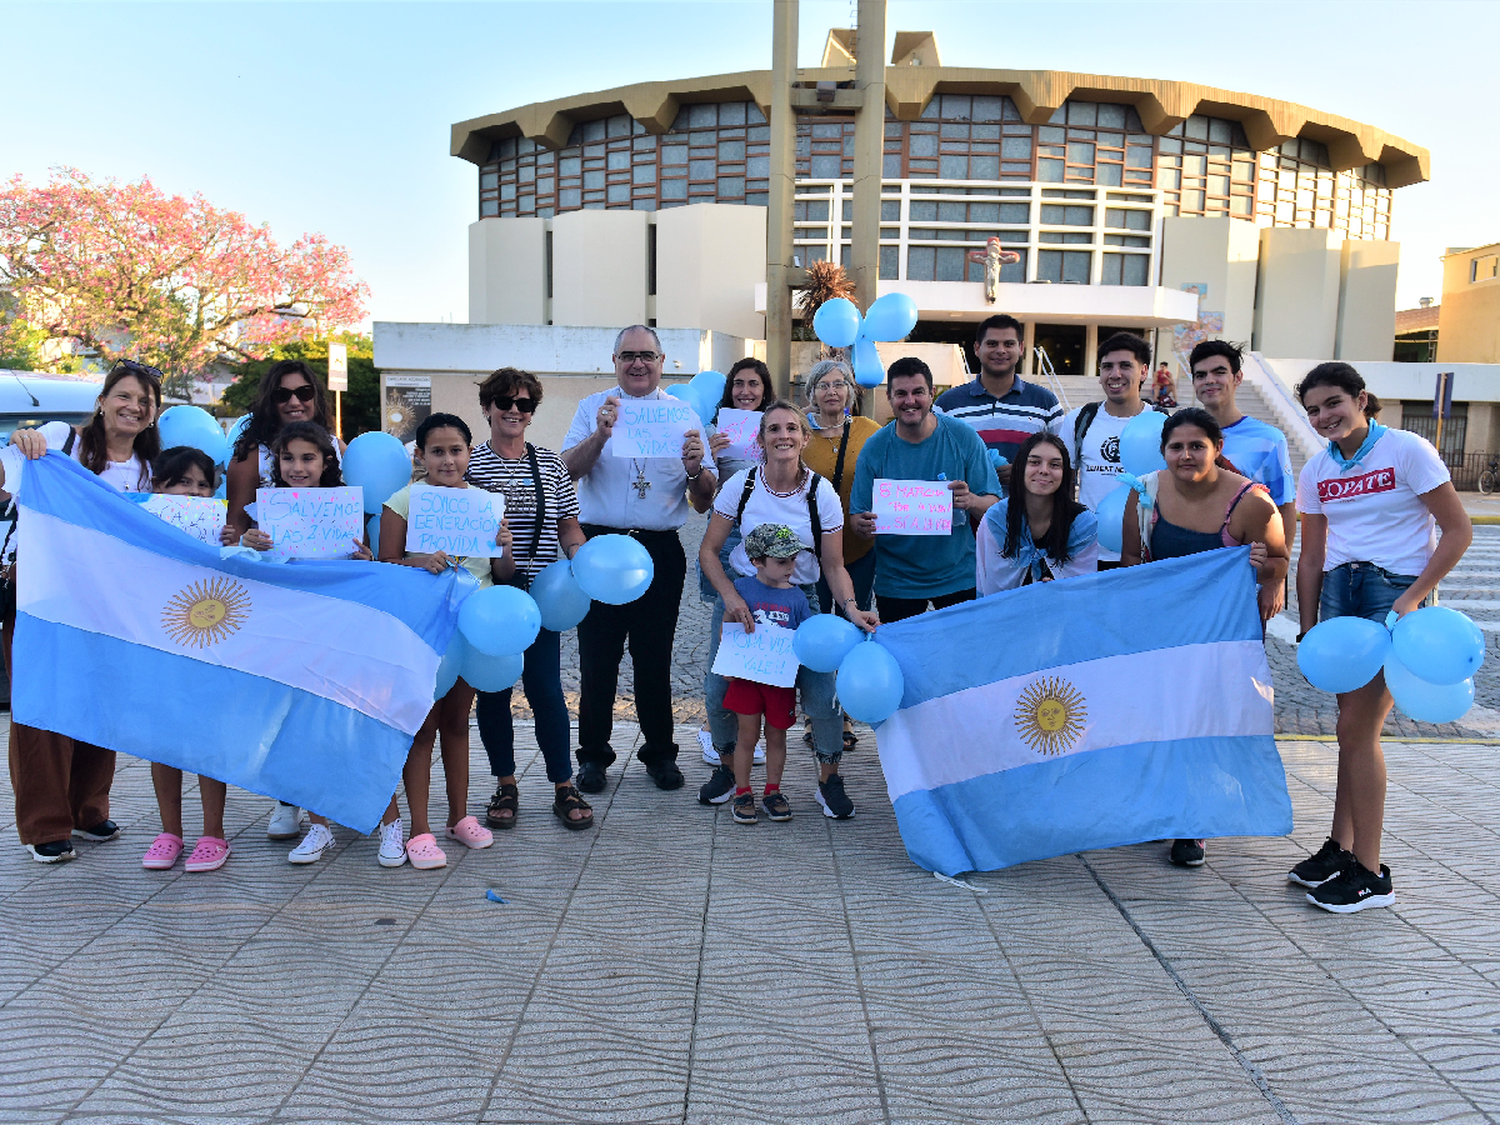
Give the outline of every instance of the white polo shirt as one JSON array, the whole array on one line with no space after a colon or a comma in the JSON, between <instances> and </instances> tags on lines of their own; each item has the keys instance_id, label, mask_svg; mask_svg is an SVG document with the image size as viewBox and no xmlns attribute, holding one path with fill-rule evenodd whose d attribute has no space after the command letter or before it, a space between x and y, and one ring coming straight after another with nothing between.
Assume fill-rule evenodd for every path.
<instances>
[{"instance_id":1,"label":"white polo shirt","mask_svg":"<svg viewBox=\"0 0 1500 1125\"><path fill-rule=\"evenodd\" d=\"M686 520L690 510L686 496L687 476L681 457L659 458L632 458L613 455L613 436L604 445L594 466L576 483L582 523L614 528L665 531L677 530ZM580 402L563 443L565 452L586 440L595 432L597 412L608 397L660 400L671 397L659 388L647 395L631 396L619 387L589 395ZM650 485L642 499L635 484L639 472ZM702 436L705 427L694 413L694 427ZM711 460L704 467L712 468Z\"/></svg>"}]
</instances>

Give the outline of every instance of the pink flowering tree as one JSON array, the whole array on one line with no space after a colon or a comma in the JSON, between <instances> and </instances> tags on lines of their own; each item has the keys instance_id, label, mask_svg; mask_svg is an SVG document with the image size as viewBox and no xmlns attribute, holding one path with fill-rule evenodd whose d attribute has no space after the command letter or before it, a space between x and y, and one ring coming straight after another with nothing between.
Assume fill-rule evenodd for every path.
<instances>
[{"instance_id":1,"label":"pink flowering tree","mask_svg":"<svg viewBox=\"0 0 1500 1125\"><path fill-rule=\"evenodd\" d=\"M44 361L80 352L96 355L106 367L124 355L161 368L169 377L169 388L185 394L188 380L216 363L261 359L278 346L323 335L358 322L364 316L368 287L351 274L348 251L317 234L305 235L289 246L278 245L266 224L254 225L243 215L214 207L201 196L168 196L146 179L134 183L96 182L74 168L55 169L47 185L30 186L18 175L0 190L0 288L7 300L0 312L0 355L30 354Z\"/></svg>"}]
</instances>

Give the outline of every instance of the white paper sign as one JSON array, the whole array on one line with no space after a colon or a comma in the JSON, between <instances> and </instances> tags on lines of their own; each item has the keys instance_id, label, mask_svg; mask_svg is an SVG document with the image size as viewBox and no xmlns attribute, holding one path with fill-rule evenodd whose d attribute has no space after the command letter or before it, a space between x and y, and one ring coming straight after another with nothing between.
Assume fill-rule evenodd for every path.
<instances>
[{"instance_id":1,"label":"white paper sign","mask_svg":"<svg viewBox=\"0 0 1500 1125\"><path fill-rule=\"evenodd\" d=\"M142 507L166 522L205 544L219 547L221 531L227 521L227 504L224 500L180 495L152 494L142 501Z\"/></svg>"},{"instance_id":2,"label":"white paper sign","mask_svg":"<svg viewBox=\"0 0 1500 1125\"><path fill-rule=\"evenodd\" d=\"M633 399L626 397L619 400L619 414L609 443L614 456L637 458L680 458L685 434L700 425L690 405L672 397L657 399Z\"/></svg>"},{"instance_id":3,"label":"white paper sign","mask_svg":"<svg viewBox=\"0 0 1500 1125\"><path fill-rule=\"evenodd\" d=\"M952 533L953 494L945 481L895 480L876 478L872 493L872 511L876 518L876 534L917 535L947 535Z\"/></svg>"},{"instance_id":4,"label":"white paper sign","mask_svg":"<svg viewBox=\"0 0 1500 1125\"><path fill-rule=\"evenodd\" d=\"M405 550L415 554L433 554L440 551L454 557L501 558L504 551L495 541L504 510L504 495L477 488L451 488L417 483L411 486Z\"/></svg>"},{"instance_id":5,"label":"white paper sign","mask_svg":"<svg viewBox=\"0 0 1500 1125\"><path fill-rule=\"evenodd\" d=\"M762 458L762 449L759 442L759 431L762 415L762 411L748 411L724 407L718 411L716 426L717 433L731 437L730 445L718 453L719 457L741 460L758 461Z\"/></svg>"},{"instance_id":6,"label":"white paper sign","mask_svg":"<svg viewBox=\"0 0 1500 1125\"><path fill-rule=\"evenodd\" d=\"M712 670L716 674L779 687L794 687L800 665L793 650L794 630L770 624L757 624L753 633L746 632L744 626L737 622L724 622L722 635Z\"/></svg>"},{"instance_id":7,"label":"white paper sign","mask_svg":"<svg viewBox=\"0 0 1500 1125\"><path fill-rule=\"evenodd\" d=\"M273 548L265 554L270 558L349 559L354 553L354 542L363 540L365 529L362 487L335 488L278 488L257 490L255 519L259 529L271 537Z\"/></svg>"}]
</instances>

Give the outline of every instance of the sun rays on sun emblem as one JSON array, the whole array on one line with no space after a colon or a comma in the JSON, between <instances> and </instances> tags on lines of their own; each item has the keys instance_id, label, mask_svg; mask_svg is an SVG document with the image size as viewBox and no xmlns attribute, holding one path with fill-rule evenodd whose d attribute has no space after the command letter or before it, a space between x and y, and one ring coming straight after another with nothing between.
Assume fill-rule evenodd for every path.
<instances>
[{"instance_id":1,"label":"sun rays on sun emblem","mask_svg":"<svg viewBox=\"0 0 1500 1125\"><path fill-rule=\"evenodd\" d=\"M1021 739L1033 750L1046 755L1056 755L1070 749L1084 733L1087 714L1086 701L1073 685L1059 678L1046 677L1029 684L1022 692L1017 701L1014 721Z\"/></svg>"},{"instance_id":2,"label":"sun rays on sun emblem","mask_svg":"<svg viewBox=\"0 0 1500 1125\"><path fill-rule=\"evenodd\" d=\"M251 606L249 594L240 583L222 577L193 583L174 596L163 609L161 623L165 632L178 645L201 648L216 644L236 632L245 621Z\"/></svg>"}]
</instances>

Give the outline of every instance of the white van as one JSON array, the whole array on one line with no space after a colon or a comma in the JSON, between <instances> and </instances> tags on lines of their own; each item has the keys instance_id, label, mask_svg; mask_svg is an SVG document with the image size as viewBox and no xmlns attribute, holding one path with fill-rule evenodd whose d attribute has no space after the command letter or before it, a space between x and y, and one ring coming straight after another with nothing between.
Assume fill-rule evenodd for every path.
<instances>
[{"instance_id":1,"label":"white van","mask_svg":"<svg viewBox=\"0 0 1500 1125\"><path fill-rule=\"evenodd\" d=\"M34 427L49 421L60 421L75 425L87 422L93 413L103 383L74 378L24 371L0 369L0 444L4 443L15 429Z\"/></svg>"}]
</instances>

